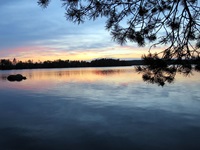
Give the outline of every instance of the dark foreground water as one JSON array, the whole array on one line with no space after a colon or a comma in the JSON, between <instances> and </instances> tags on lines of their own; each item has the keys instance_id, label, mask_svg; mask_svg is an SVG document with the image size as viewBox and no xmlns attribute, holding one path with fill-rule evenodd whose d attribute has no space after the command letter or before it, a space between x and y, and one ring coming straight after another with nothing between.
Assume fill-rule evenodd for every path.
<instances>
[{"instance_id":1,"label":"dark foreground water","mask_svg":"<svg viewBox=\"0 0 200 150\"><path fill-rule=\"evenodd\" d=\"M189 77L185 78L180 75L176 79L174 83L161 87L156 85L148 84L143 82L141 76L134 72L134 68L106 68L64 69L38 70L34 70L0 71L0 150L200 150L200 74L195 72ZM20 73L26 76L27 80L20 82L10 82L6 80L6 75L15 73Z\"/></svg>"}]
</instances>

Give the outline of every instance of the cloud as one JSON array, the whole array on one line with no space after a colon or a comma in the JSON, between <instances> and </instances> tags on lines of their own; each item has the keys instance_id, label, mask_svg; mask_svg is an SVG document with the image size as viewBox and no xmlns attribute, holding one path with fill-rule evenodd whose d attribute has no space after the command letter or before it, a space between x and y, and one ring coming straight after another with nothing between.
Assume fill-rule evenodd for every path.
<instances>
[{"instance_id":1,"label":"cloud","mask_svg":"<svg viewBox=\"0 0 200 150\"><path fill-rule=\"evenodd\" d=\"M124 57L128 55L130 59L133 55L140 55L134 50L138 49L136 44L130 43L123 47L120 46L111 40L111 37L108 31L105 31L105 18L101 18L95 21L88 21L83 24L79 25L73 23L65 20L67 19L64 16L65 10L62 6L62 1L52 1L50 5L45 9L42 8L37 5L37 1L19 0L21 1L10 1L0 2L0 15L1 19L0 26L0 54L1 58L11 58L15 57L24 59L28 59L34 57L42 59L41 57L45 57L46 59L62 57L62 59L65 55L70 57L75 56L74 59L79 58L89 59L99 57L120 57L120 55Z\"/></svg>"},{"instance_id":2,"label":"cloud","mask_svg":"<svg viewBox=\"0 0 200 150\"><path fill-rule=\"evenodd\" d=\"M0 32L1 36L0 39L0 49L11 48L22 46L32 45L35 43L41 43L44 41L52 45L53 44L49 42L58 43L64 42L63 41L63 38L66 39L66 43L69 45L73 44L78 45L77 43L85 43L83 42L91 43L97 39L104 38L104 33L108 33L104 29L104 24L102 20L98 20L92 23L89 21L84 24L79 26L67 21L64 16L64 11L65 11L63 7L61 7L61 2L52 1L51 5L47 8L43 9L37 5L36 1L29 2L31 1L22 0L19 2L4 2L6 3L1 2L2 5L0 7L1 11L0 15L1 19L0 26ZM98 43L102 43L101 39ZM91 45L98 45L96 43ZM91 36L94 36L91 40ZM71 37L73 41L71 43ZM62 40L62 41L58 42L58 40ZM77 41L76 43L75 38ZM103 34L100 33L103 32Z\"/></svg>"},{"instance_id":3,"label":"cloud","mask_svg":"<svg viewBox=\"0 0 200 150\"><path fill-rule=\"evenodd\" d=\"M42 10L39 6L38 7L36 2L32 1L33 2L28 2L24 0L20 2L6 3L7 5L4 4L0 9L1 9L1 13L0 18L1 16L0 31L1 36L0 39L0 48L13 47L21 45L26 45L35 40L38 40L46 38L52 38L57 36L61 33L57 31L59 31L61 27L59 26L58 26L60 19L60 17L56 20L56 14L48 12L51 10L51 11L57 8L52 8L51 7L49 11L46 11ZM62 13L60 8L58 12L61 12L62 17ZM52 17L52 19L49 18ZM64 21L64 16L63 19Z\"/></svg>"}]
</instances>

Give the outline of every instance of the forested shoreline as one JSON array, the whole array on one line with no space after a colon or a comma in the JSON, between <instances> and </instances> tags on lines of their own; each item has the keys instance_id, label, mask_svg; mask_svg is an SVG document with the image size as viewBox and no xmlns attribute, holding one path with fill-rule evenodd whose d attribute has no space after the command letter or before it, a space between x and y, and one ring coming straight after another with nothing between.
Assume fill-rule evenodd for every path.
<instances>
[{"instance_id":1,"label":"forested shoreline","mask_svg":"<svg viewBox=\"0 0 200 150\"><path fill-rule=\"evenodd\" d=\"M72 60L74 61L68 60L62 60L60 59L52 61L48 60L43 62L33 62L32 60L24 61L19 61L14 58L12 61L8 59L0 59L0 70L20 69L30 69L49 68L64 68L83 67L103 67L122 66L127 66L136 65L140 65L142 64L142 60L130 60L132 61L127 60L113 59L105 58L97 59L90 61L86 61Z\"/></svg>"},{"instance_id":2,"label":"forested shoreline","mask_svg":"<svg viewBox=\"0 0 200 150\"><path fill-rule=\"evenodd\" d=\"M31 61L33 60L23 61L25 62L17 60L15 58L11 61L10 59L0 59L0 70L22 69L33 69L52 68L67 68L86 67L106 67L125 66L131 66L136 65L134 66L141 65L153 65L150 63L159 63L158 60L150 59L149 58L147 59L142 58L141 60L124 60L108 58L95 59L91 61L69 60L62 60L60 59L51 61L49 60L41 62L42 61L37 62ZM194 59L196 60L172 60L166 61L164 62L168 65L173 65L180 64L186 66L184 65L190 64L194 64L198 66L199 68L200 63L199 59Z\"/></svg>"}]
</instances>

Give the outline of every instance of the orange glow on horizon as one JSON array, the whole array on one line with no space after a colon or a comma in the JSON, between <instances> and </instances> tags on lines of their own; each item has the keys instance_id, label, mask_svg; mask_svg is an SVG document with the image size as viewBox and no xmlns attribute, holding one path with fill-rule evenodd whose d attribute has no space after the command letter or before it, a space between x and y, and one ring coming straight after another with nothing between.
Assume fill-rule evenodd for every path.
<instances>
[{"instance_id":1,"label":"orange glow on horizon","mask_svg":"<svg viewBox=\"0 0 200 150\"><path fill-rule=\"evenodd\" d=\"M25 70L21 72L23 75L27 77L27 80L25 80L21 82L1 82L2 88L10 88L26 90L33 91L39 91L39 92L55 86L58 84L63 84L67 85L71 83L81 84L86 83L98 83L96 82L102 83L109 84L107 83L116 84L122 87L129 85L134 83L141 82L141 75L135 72L133 68L129 67L123 68L122 69L118 68L108 68L110 67L102 69L103 68L83 68L59 69L60 70L53 69L38 69L40 70L29 71Z\"/></svg>"},{"instance_id":2,"label":"orange glow on horizon","mask_svg":"<svg viewBox=\"0 0 200 150\"><path fill-rule=\"evenodd\" d=\"M90 61L94 59L103 58L107 58L122 59L120 60L127 59L140 59L143 54L147 54L148 52L148 48L137 48L129 46L113 46L115 47L101 48L103 49L75 50L64 50L45 47L22 47L14 49L11 50L11 49L4 51L4 58L0 58L1 59L8 59L13 60L15 57L17 60L24 61L32 60L35 62L50 60L51 61L60 59L65 60L79 60ZM3 52L0 52L0 56L1 54Z\"/></svg>"}]
</instances>

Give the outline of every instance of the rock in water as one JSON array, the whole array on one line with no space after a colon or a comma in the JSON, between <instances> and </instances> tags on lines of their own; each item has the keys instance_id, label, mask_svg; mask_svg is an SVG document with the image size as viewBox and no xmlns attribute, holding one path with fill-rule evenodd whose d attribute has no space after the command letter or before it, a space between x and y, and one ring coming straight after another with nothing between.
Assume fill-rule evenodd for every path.
<instances>
[{"instance_id":1,"label":"rock in water","mask_svg":"<svg viewBox=\"0 0 200 150\"><path fill-rule=\"evenodd\" d=\"M15 74L17 75L9 75L7 78L7 80L12 81L20 81L28 79L20 74Z\"/></svg>"}]
</instances>

